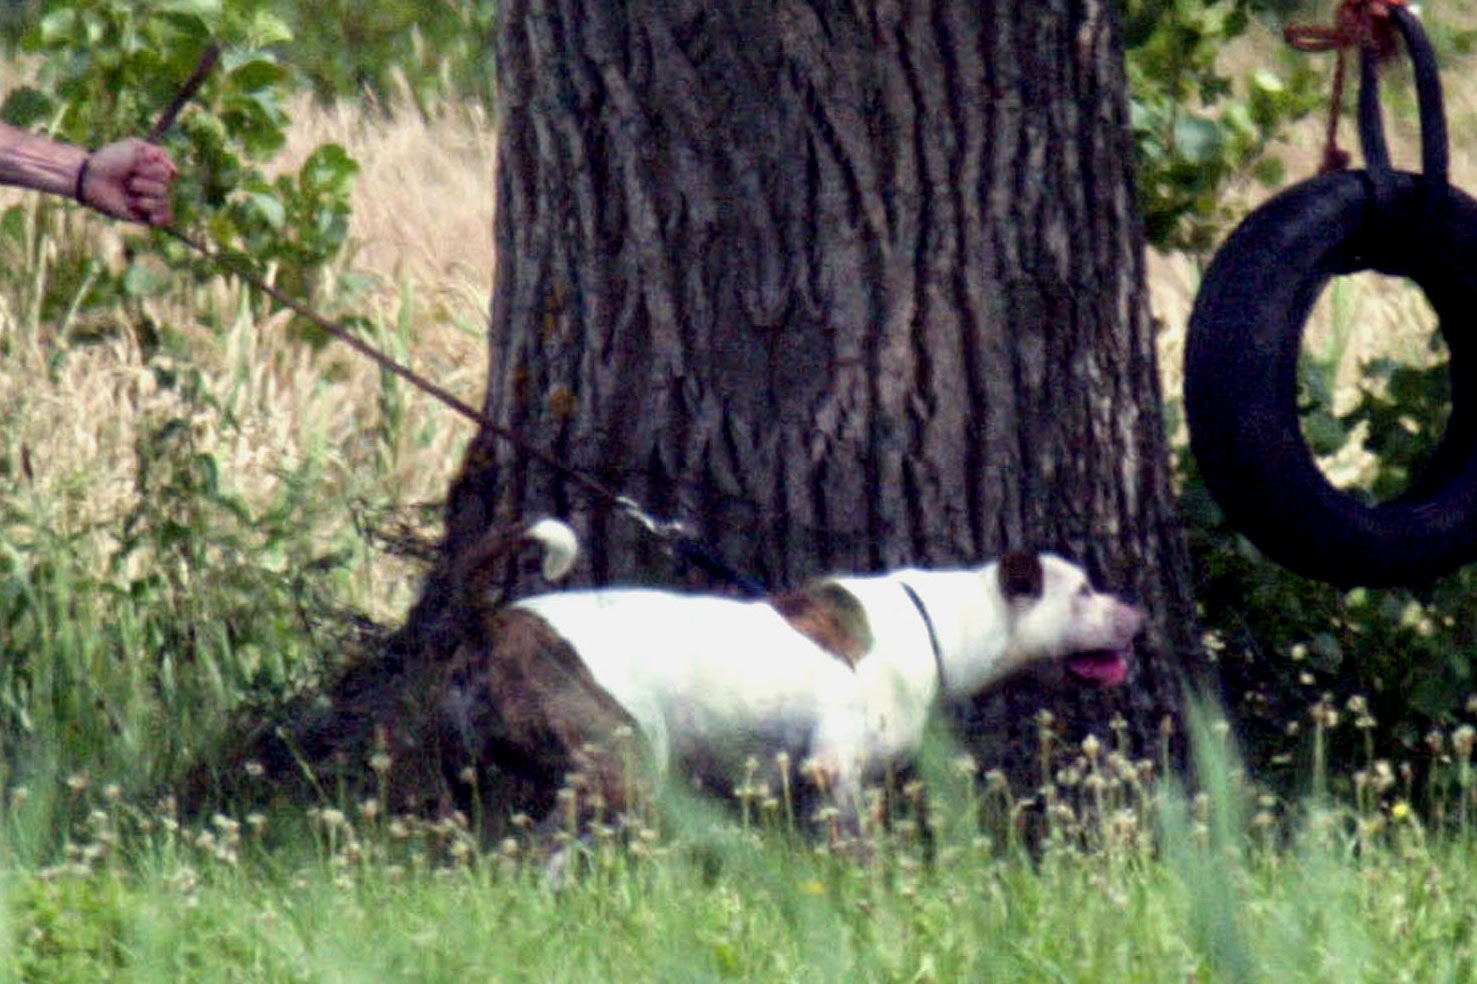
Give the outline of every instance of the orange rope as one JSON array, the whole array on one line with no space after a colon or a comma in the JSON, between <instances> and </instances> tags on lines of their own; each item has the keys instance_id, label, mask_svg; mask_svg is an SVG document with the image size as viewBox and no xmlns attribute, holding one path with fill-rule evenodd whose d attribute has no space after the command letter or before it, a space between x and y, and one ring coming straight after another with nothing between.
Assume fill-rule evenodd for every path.
<instances>
[{"instance_id":1,"label":"orange rope","mask_svg":"<svg viewBox=\"0 0 1477 984\"><path fill-rule=\"evenodd\" d=\"M1391 8L1405 5L1407 0L1343 0L1337 11L1333 28L1311 25L1290 25L1284 29L1285 41L1297 50L1311 52L1348 49L1357 46L1371 48L1381 60L1387 59L1397 51L1396 30L1390 18Z\"/></svg>"},{"instance_id":2,"label":"orange rope","mask_svg":"<svg viewBox=\"0 0 1477 984\"><path fill-rule=\"evenodd\" d=\"M1337 59L1331 93L1329 118L1326 130L1324 153L1320 173L1340 170L1348 165L1349 154L1337 146L1337 127L1342 103L1346 53L1351 49L1370 50L1381 63L1398 52L1397 32L1389 14L1392 8L1405 5L1408 0L1344 0L1337 9L1334 26L1290 25L1284 29L1284 40L1295 49L1304 52L1336 51Z\"/></svg>"}]
</instances>

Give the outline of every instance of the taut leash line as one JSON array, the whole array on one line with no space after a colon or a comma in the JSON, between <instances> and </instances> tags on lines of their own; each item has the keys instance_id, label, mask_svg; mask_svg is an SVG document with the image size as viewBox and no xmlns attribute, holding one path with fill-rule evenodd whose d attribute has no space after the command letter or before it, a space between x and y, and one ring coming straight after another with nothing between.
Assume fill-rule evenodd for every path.
<instances>
[{"instance_id":1,"label":"taut leash line","mask_svg":"<svg viewBox=\"0 0 1477 984\"><path fill-rule=\"evenodd\" d=\"M328 318L258 277L233 256L210 248L172 225L161 230L218 266L225 268L244 282L300 316L374 362L381 368L396 375L461 415L509 443L514 448L625 511L639 514L640 510L633 501L621 495L602 483L565 464L549 453L524 441L515 433L463 401L441 386L393 359L356 335L340 323ZM674 525L651 520L646 526L664 537Z\"/></svg>"}]
</instances>

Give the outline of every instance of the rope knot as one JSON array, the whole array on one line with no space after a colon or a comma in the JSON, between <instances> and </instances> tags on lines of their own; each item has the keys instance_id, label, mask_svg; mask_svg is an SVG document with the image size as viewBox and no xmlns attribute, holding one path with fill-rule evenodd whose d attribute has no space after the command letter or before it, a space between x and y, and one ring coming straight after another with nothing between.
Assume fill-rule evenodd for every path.
<instances>
[{"instance_id":1,"label":"rope knot","mask_svg":"<svg viewBox=\"0 0 1477 984\"><path fill-rule=\"evenodd\" d=\"M1336 10L1334 27L1311 25L1289 25L1284 30L1284 41L1297 50L1306 52L1343 51L1357 46L1371 51L1382 62L1394 56L1399 48L1396 30L1391 18L1391 8L1406 5L1407 0L1344 0Z\"/></svg>"},{"instance_id":2,"label":"rope knot","mask_svg":"<svg viewBox=\"0 0 1477 984\"><path fill-rule=\"evenodd\" d=\"M1304 52L1336 51L1337 58L1330 100L1330 110L1320 174L1341 170L1348 165L1351 155L1337 146L1337 125L1342 99L1346 52L1356 48L1371 53L1377 65L1387 61L1398 53L1399 43L1392 15L1394 8L1407 6L1407 0L1344 0L1337 9L1334 26L1306 25L1290 25L1284 28L1284 40L1294 49Z\"/></svg>"}]
</instances>

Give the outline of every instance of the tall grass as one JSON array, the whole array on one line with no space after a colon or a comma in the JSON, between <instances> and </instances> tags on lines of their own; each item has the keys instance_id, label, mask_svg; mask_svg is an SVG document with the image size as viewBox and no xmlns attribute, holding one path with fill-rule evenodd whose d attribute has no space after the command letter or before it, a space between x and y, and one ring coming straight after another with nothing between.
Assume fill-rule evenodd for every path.
<instances>
[{"instance_id":1,"label":"tall grass","mask_svg":"<svg viewBox=\"0 0 1477 984\"><path fill-rule=\"evenodd\" d=\"M482 849L459 824L385 816L375 801L295 815L216 816L184 825L166 804L135 805L114 789L74 784L61 795L78 800L65 849L44 861L25 859L24 843L42 811L12 793L0 822L0 973L0 980L837 981L1324 981L1477 980L1477 853L1465 823L1444 837L1425 830L1410 811L1383 805L1275 804L1288 812L1276 825L1258 819L1271 806L1251 788L1222 727L1204 722L1196 729L1198 792L1192 797L1139 781L1104 745L1081 747L1076 780L1060 775L1027 800L973 776L964 762L936 784L938 856L931 867L911 832L878 833L869 861L834 852L773 819L747 829L679 796L621 846L612 834L597 834L580 849L585 860L554 879L532 841L516 837ZM1044 835L1034 849L980 815L1017 818L1047 803Z\"/></svg>"}]
</instances>

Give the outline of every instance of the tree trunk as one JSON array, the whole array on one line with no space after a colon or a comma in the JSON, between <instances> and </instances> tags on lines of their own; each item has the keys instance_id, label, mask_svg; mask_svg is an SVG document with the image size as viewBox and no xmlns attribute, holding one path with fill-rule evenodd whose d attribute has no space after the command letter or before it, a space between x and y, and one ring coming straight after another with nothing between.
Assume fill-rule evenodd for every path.
<instances>
[{"instance_id":1,"label":"tree trunk","mask_svg":"<svg viewBox=\"0 0 1477 984\"><path fill-rule=\"evenodd\" d=\"M501 87L496 264L486 413L534 445L642 503L653 515L684 518L734 567L778 589L827 572L975 563L1014 547L1051 548L1085 562L1103 584L1136 594L1153 615L1130 686L1088 698L1025 679L959 713L986 762L1036 762L1035 710L1050 706L1061 721L1099 730L1119 711L1147 749L1163 715L1176 711L1185 660L1195 651L1187 560L1173 508L1133 186L1123 56L1113 5L1090 0L859 0L799 0L714 4L691 0L507 0L495 45ZM401 638L426 655L449 652L456 627L453 558L497 522L554 513L572 520L589 551L580 575L593 583L670 581L681 576L634 522L486 431L474 441L448 499L445 554Z\"/></svg>"}]
</instances>

